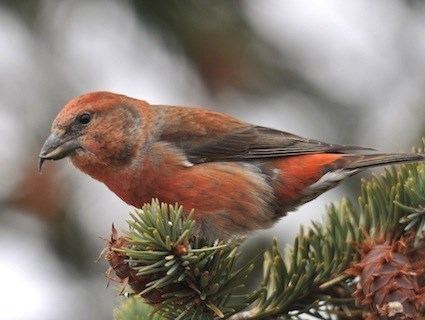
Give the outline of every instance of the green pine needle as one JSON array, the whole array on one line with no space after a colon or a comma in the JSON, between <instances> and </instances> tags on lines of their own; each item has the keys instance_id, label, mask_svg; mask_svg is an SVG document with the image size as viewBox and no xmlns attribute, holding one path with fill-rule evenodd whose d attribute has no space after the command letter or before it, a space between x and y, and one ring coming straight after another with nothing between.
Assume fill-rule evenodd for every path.
<instances>
[{"instance_id":1,"label":"green pine needle","mask_svg":"<svg viewBox=\"0 0 425 320\"><path fill-rule=\"evenodd\" d=\"M394 241L410 232L414 232L416 245L423 244L425 232L425 162L392 167L380 175L362 182L357 208L347 198L329 206L323 223L313 222L308 231L302 227L291 249L281 254L276 239L263 256L263 280L257 291L241 296L235 291L242 287L253 267L252 263L238 269L238 250L241 240L211 243L196 236L193 215L185 216L182 206L161 204L157 200L130 214L128 238L131 246L121 250L128 258L128 263L139 275L152 277L143 294L159 288L162 293L163 302L154 308L151 317L146 319L146 307L138 300L131 299L115 312L116 320L159 319L198 319L203 320L222 319L296 319L305 314L321 319L337 318L344 314L360 314L361 308L355 305L352 297L353 281L345 271L359 260L358 245L367 239L385 239ZM335 296L335 288L347 293L347 297ZM145 315L139 319L139 313Z\"/></svg>"},{"instance_id":2,"label":"green pine needle","mask_svg":"<svg viewBox=\"0 0 425 320\"><path fill-rule=\"evenodd\" d=\"M130 214L128 238L130 245L126 248L115 250L127 256L129 265L137 272L137 276L142 277L147 276L152 279L140 293L143 296L155 290L162 292L163 302L154 308L153 313L163 319L203 319L207 320L224 317L241 310L248 305L239 297L235 300L233 295L243 284L247 276L252 270L252 263L238 269L235 265L238 256L237 249L241 242L238 240L210 243L205 239L194 237L194 228L195 224L191 214L187 216L183 215L183 207L176 205L160 204L158 200L153 200L151 204L147 204L141 209Z\"/></svg>"}]
</instances>

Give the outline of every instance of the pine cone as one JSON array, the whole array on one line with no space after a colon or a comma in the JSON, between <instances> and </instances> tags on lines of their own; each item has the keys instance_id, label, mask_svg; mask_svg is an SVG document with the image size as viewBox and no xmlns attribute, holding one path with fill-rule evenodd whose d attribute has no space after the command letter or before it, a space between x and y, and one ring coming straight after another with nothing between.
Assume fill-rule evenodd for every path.
<instances>
[{"instance_id":1,"label":"pine cone","mask_svg":"<svg viewBox=\"0 0 425 320\"><path fill-rule=\"evenodd\" d=\"M135 293L138 294L145 289L147 284L156 278L152 276L139 276L135 270L130 267L127 261L128 257L122 253L115 250L118 249L122 249L128 247L130 244L128 239L118 235L118 232L112 224L112 232L110 238L107 242L107 247L103 250L101 255L104 256L110 265L110 268L107 272L108 279L111 279L110 272L114 271L117 278L112 278L112 279L125 285L128 284ZM152 290L142 296L148 304L155 305L162 302L162 294L165 292L158 290Z\"/></svg>"},{"instance_id":2,"label":"pine cone","mask_svg":"<svg viewBox=\"0 0 425 320\"><path fill-rule=\"evenodd\" d=\"M424 288L419 288L418 279L418 275L423 273L424 270L413 266L406 254L407 244L402 239L392 244L387 242L379 244L375 243L363 244L361 261L353 266L348 272L360 278L356 291L354 295L358 304L366 306L369 319L417 319L421 309L425 303Z\"/></svg>"}]
</instances>

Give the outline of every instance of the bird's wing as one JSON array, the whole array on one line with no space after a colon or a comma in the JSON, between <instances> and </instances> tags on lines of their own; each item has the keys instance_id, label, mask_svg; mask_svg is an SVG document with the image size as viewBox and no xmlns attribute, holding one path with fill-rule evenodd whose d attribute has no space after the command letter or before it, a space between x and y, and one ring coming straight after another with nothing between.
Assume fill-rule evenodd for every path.
<instances>
[{"instance_id":1,"label":"bird's wing","mask_svg":"<svg viewBox=\"0 0 425 320\"><path fill-rule=\"evenodd\" d=\"M185 140L171 141L184 151L189 161L195 164L199 163L217 161L237 161L261 159L282 157L289 156L316 153L344 153L355 150L371 150L368 148L331 144L305 138L286 132L264 127L251 125L245 127L239 128L209 138L204 136L203 137L186 135Z\"/></svg>"}]
</instances>

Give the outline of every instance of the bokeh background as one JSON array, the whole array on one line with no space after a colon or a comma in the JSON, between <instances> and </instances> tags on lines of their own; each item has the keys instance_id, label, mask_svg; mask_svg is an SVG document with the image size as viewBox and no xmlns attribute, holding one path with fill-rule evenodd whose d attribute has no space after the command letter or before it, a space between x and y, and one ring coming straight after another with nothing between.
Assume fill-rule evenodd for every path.
<instances>
[{"instance_id":1,"label":"bokeh background","mask_svg":"<svg viewBox=\"0 0 425 320\"><path fill-rule=\"evenodd\" d=\"M155 1L117 0L104 1L4 0L0 3L0 270L1 277L0 320L111 319L113 307L119 303L114 286L105 290L104 262L95 262L113 222L123 229L129 208L103 186L73 169L67 161L47 163L41 176L37 171L37 155L55 115L68 100L81 93L97 90L109 90L144 99L152 103L207 106L211 109L228 113L248 121L335 143L365 145L388 151L408 151L423 135L425 127L425 2L417 0L344 0ZM296 214L283 219L275 228L253 235L246 247L250 254L256 254L264 244L269 245L272 236L278 236L284 244L298 231L298 224L320 219L326 204L346 194L354 196L358 181L352 178L349 182L304 206Z\"/></svg>"}]
</instances>

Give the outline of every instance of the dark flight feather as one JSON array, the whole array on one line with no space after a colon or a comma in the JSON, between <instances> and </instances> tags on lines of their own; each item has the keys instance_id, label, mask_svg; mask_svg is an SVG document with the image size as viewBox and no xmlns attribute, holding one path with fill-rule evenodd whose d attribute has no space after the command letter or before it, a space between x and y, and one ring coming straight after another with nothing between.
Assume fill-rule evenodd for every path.
<instances>
[{"instance_id":1,"label":"dark flight feather","mask_svg":"<svg viewBox=\"0 0 425 320\"><path fill-rule=\"evenodd\" d=\"M274 158L315 153L346 153L350 151L361 150L374 150L366 147L329 144L319 141L305 138L286 132L259 126L249 126L226 134L221 137L215 137L200 144L196 142L190 144L190 139L185 141L177 145L184 150L189 160L193 163L199 163L217 161L237 161Z\"/></svg>"}]
</instances>

